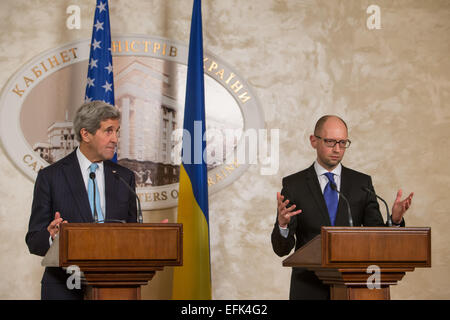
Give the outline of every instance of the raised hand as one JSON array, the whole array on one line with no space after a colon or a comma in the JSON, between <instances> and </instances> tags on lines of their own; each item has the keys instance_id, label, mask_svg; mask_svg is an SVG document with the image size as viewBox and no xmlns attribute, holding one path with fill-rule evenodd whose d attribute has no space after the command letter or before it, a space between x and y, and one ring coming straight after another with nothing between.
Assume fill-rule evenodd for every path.
<instances>
[{"instance_id":1,"label":"raised hand","mask_svg":"<svg viewBox=\"0 0 450 320\"><path fill-rule=\"evenodd\" d=\"M280 227L285 228L286 228L290 221L291 217L298 214L302 212L302 210L298 210L294 211L296 207L296 205L295 204L287 208L287 206L289 203L289 199L284 200L284 196L282 196L278 191L277 193L277 197L278 219L278 223Z\"/></svg>"},{"instance_id":2,"label":"raised hand","mask_svg":"<svg viewBox=\"0 0 450 320\"><path fill-rule=\"evenodd\" d=\"M47 228L47 229L51 236L52 240L53 240L58 233L59 231L59 227L61 223L68 223L60 217L60 213L56 211L54 220L51 222Z\"/></svg>"},{"instance_id":3,"label":"raised hand","mask_svg":"<svg viewBox=\"0 0 450 320\"><path fill-rule=\"evenodd\" d=\"M409 208L411 206L412 198L414 194L413 192L406 198L403 200L401 200L402 195L402 191L403 190L399 189L394 203L392 209L392 221L397 224L401 223L403 216L405 213Z\"/></svg>"}]
</instances>

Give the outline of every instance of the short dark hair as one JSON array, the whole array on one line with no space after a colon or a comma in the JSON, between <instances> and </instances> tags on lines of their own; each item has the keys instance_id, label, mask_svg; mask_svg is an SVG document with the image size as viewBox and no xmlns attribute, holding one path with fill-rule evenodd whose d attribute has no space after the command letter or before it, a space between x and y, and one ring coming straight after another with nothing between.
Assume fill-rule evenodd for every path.
<instances>
[{"instance_id":1,"label":"short dark hair","mask_svg":"<svg viewBox=\"0 0 450 320\"><path fill-rule=\"evenodd\" d=\"M100 122L110 119L116 120L120 120L121 115L119 109L105 102L101 101L91 101L83 104L77 111L75 117L73 121L73 125L76 137L79 142L83 141L82 140L80 131L84 128L90 133L93 134L100 128Z\"/></svg>"},{"instance_id":2,"label":"short dark hair","mask_svg":"<svg viewBox=\"0 0 450 320\"><path fill-rule=\"evenodd\" d=\"M345 126L348 132L348 128L347 125L343 119L337 116L333 115L324 115L326 116L322 116L316 123L314 130L314 135L318 135L324 124L329 118L336 118L340 120Z\"/></svg>"}]
</instances>

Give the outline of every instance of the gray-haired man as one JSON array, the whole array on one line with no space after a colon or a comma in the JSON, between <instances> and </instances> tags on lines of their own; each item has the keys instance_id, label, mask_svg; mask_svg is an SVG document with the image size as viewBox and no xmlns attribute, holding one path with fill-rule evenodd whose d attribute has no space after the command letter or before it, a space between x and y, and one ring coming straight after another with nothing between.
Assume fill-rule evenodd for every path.
<instances>
[{"instance_id":1,"label":"gray-haired man","mask_svg":"<svg viewBox=\"0 0 450 320\"><path fill-rule=\"evenodd\" d=\"M78 109L74 121L74 128L76 137L80 144L79 148L61 160L41 170L38 174L35 184L32 208L26 240L30 253L42 256L46 253L59 230L59 224L67 222L77 223L84 222L94 222L93 212L95 207L101 220L122 220L128 222L136 222L136 199L123 183L114 176L114 172L122 177L134 190L135 186L135 178L133 172L109 160L113 158L117 146L120 123L120 113L117 108L100 101L95 101L84 104ZM67 289L66 282L68 275L60 268L53 268L47 267L42 278L41 299L83 299L83 290ZM89 185L90 181L89 174L94 171L99 197L95 200L90 198Z\"/></svg>"}]
</instances>

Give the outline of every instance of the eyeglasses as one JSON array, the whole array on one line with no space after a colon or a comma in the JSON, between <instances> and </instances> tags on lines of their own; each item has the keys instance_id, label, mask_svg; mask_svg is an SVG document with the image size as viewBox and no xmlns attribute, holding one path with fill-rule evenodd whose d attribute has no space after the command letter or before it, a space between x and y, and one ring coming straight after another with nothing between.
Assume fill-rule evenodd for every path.
<instances>
[{"instance_id":1,"label":"eyeglasses","mask_svg":"<svg viewBox=\"0 0 450 320\"><path fill-rule=\"evenodd\" d=\"M338 143L340 148L347 148L350 146L351 142L349 139L343 140L339 140L339 141L332 139L326 139L319 136L315 135L315 137L320 139L324 141L324 142L327 147L334 148Z\"/></svg>"}]
</instances>

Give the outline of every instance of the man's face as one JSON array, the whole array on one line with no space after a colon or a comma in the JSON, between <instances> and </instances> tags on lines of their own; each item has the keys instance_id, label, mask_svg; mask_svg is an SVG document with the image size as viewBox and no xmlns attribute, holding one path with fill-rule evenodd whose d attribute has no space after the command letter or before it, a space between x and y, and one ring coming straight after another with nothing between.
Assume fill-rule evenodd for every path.
<instances>
[{"instance_id":1,"label":"man's face","mask_svg":"<svg viewBox=\"0 0 450 320\"><path fill-rule=\"evenodd\" d=\"M85 149L87 152L86 157L92 162L97 162L112 159L115 153L116 148L118 141L118 136L120 127L119 120L109 119L100 123L100 128L96 131L94 135L88 132L84 129L81 130L82 137L86 148Z\"/></svg>"},{"instance_id":2,"label":"man's face","mask_svg":"<svg viewBox=\"0 0 450 320\"><path fill-rule=\"evenodd\" d=\"M348 134L347 129L343 122L336 118L329 118L323 125L319 132L315 134L323 139L320 139L313 135L310 136L310 141L313 148L316 149L317 155L317 159L320 165L326 169L330 171L334 169L342 160L346 149L337 144L333 147L329 147L325 145L324 139L330 139L338 141L345 140L348 138Z\"/></svg>"}]
</instances>

